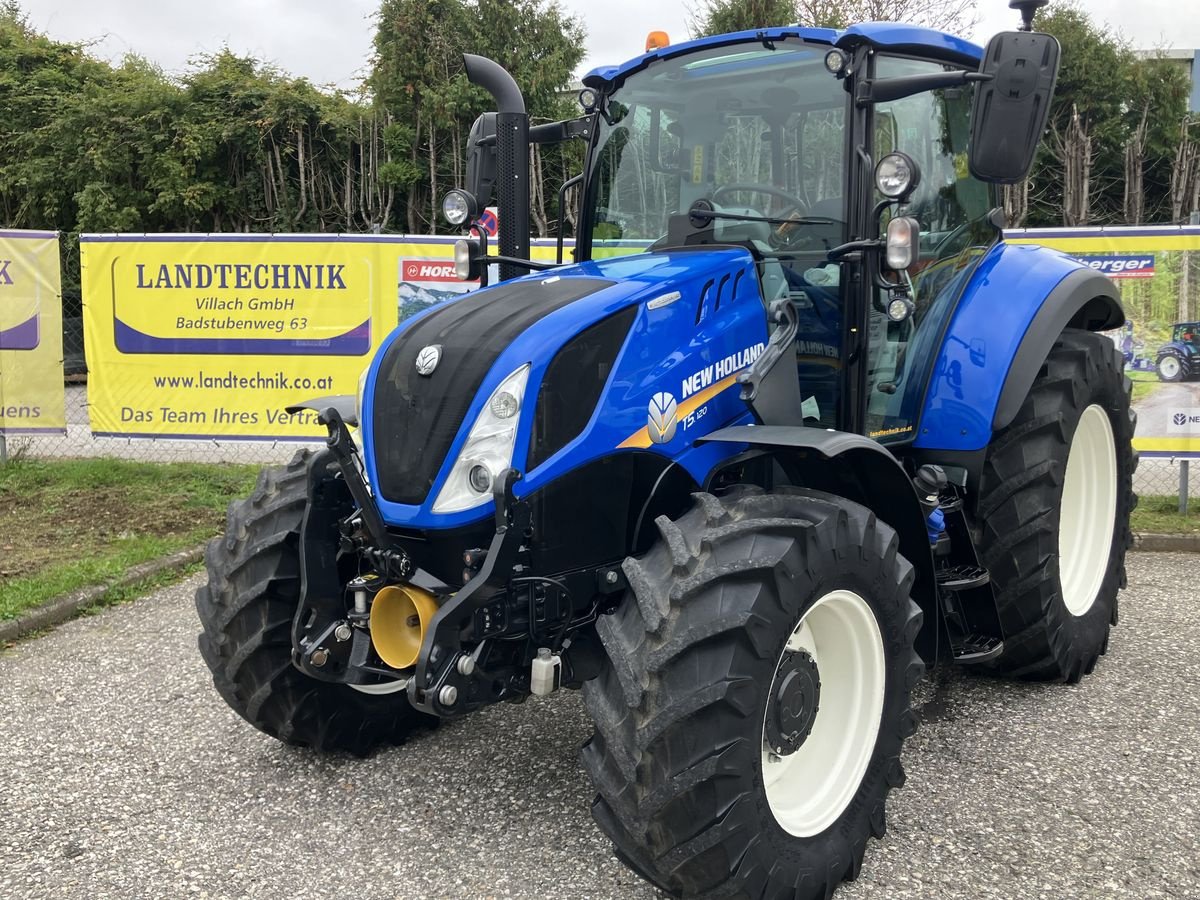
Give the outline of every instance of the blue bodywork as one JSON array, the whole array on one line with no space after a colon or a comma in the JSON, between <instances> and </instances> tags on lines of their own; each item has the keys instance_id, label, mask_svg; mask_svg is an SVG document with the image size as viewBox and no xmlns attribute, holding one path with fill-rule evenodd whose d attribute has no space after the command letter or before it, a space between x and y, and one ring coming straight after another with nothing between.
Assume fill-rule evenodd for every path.
<instances>
[{"instance_id":1,"label":"blue bodywork","mask_svg":"<svg viewBox=\"0 0 1200 900\"><path fill-rule=\"evenodd\" d=\"M953 312L936 358L918 424L915 448L964 451L983 449L991 440L992 424L1004 382L1018 349L1043 300L1066 276L1086 266L1065 254L1039 246L998 243L985 255L971 274Z\"/></svg>"},{"instance_id":2,"label":"blue bodywork","mask_svg":"<svg viewBox=\"0 0 1200 900\"><path fill-rule=\"evenodd\" d=\"M435 515L431 508L484 403L509 373L532 362L512 464L525 474L516 491L522 496L590 461L623 449L648 449L675 460L699 483L729 451L728 446L708 444L694 447L695 439L713 429L750 419L730 373L685 398L682 381L739 354L752 353L767 342L767 327L753 261L747 250L643 254L569 266L521 280L582 277L611 279L617 283L543 317L502 351L474 398L426 501L418 507L377 499L381 515L391 525L421 528L453 528L492 515L492 501L463 512ZM640 307L595 411L581 434L532 471L524 471L535 403L542 379L557 350L590 325L632 304ZM655 445L646 434L648 401L660 392L667 392L679 403L679 426L670 442ZM421 316L404 321L375 356L366 379L365 397L374 396L376 379L387 347ZM372 417L366 416L361 426L367 474L372 483L378 483L373 446ZM731 278L718 312L711 290L697 320L703 285L727 275ZM675 293L680 298L652 309L649 302Z\"/></svg>"},{"instance_id":3,"label":"blue bodywork","mask_svg":"<svg viewBox=\"0 0 1200 900\"><path fill-rule=\"evenodd\" d=\"M891 22L877 22L855 25L841 32L831 29L791 27L777 27L713 36L671 45L654 50L620 65L594 68L583 77L583 84L606 91L616 86L629 75L641 70L654 61L684 55L709 48L755 40L772 41L792 37L818 44L848 48L860 43L902 52L906 50L919 51L921 56L961 64L977 65L982 58L983 48L961 38L931 29Z\"/></svg>"}]
</instances>

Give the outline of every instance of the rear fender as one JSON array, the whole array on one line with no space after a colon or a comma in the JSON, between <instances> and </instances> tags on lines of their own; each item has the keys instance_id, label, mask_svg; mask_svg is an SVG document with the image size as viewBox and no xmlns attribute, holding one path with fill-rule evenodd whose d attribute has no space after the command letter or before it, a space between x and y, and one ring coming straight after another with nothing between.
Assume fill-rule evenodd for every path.
<instances>
[{"instance_id":1,"label":"rear fender","mask_svg":"<svg viewBox=\"0 0 1200 900\"><path fill-rule=\"evenodd\" d=\"M866 507L898 533L901 554L914 566L916 576L911 595L926 614L917 647L927 661L933 659L936 613L936 586L933 559L924 516L912 481L898 460L878 443L860 435L806 427L741 425L724 428L705 436L703 441L738 444L770 454L784 472L788 483L838 495ZM719 478L728 464L715 468L706 481L706 488ZM733 457L729 464L739 465L740 457Z\"/></svg>"},{"instance_id":2,"label":"rear fender","mask_svg":"<svg viewBox=\"0 0 1200 900\"><path fill-rule=\"evenodd\" d=\"M913 448L924 451L978 451L989 445L993 432L1006 427L1014 418L1055 341L1066 327L1099 331L1118 327L1126 321L1117 290L1108 278L1060 252L1034 245L999 244L991 250L969 281L943 337L926 395Z\"/></svg>"}]
</instances>

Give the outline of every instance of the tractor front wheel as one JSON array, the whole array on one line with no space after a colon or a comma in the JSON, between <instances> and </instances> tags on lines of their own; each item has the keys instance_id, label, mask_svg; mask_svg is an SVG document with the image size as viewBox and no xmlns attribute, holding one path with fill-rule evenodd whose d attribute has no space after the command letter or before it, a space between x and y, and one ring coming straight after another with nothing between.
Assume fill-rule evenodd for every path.
<instances>
[{"instance_id":1,"label":"tractor front wheel","mask_svg":"<svg viewBox=\"0 0 1200 900\"><path fill-rule=\"evenodd\" d=\"M864 508L839 497L806 490L774 493L747 492L720 499L701 493L694 508L676 522L659 518L660 542L644 556L624 563L631 587L620 607L596 625L610 664L583 692L596 729L581 755L598 792L592 812L624 861L649 881L672 894L688 896L709 892L754 897L825 898L842 881L857 877L869 837L885 834L885 795L904 780L900 759L901 743L915 729L909 691L925 669L913 646L922 615L909 596L914 570L899 554L896 534Z\"/></svg>"},{"instance_id":2,"label":"tractor front wheel","mask_svg":"<svg viewBox=\"0 0 1200 900\"><path fill-rule=\"evenodd\" d=\"M400 743L413 732L433 725L438 720L412 710L405 692L390 692L387 685L365 690L311 679L292 665L292 622L300 598L299 534L307 497L307 474L316 457L304 449L287 466L264 469L251 496L230 506L226 535L211 541L206 551L209 582L197 591L195 602L203 630L199 637L199 650L209 668L217 691L230 707L255 728L284 742L323 751L344 751L363 756L382 744Z\"/></svg>"},{"instance_id":3,"label":"tractor front wheel","mask_svg":"<svg viewBox=\"0 0 1200 900\"><path fill-rule=\"evenodd\" d=\"M1187 373L1184 362L1176 353L1167 353L1159 357L1157 368L1159 379L1164 382L1178 382L1184 380Z\"/></svg>"}]
</instances>

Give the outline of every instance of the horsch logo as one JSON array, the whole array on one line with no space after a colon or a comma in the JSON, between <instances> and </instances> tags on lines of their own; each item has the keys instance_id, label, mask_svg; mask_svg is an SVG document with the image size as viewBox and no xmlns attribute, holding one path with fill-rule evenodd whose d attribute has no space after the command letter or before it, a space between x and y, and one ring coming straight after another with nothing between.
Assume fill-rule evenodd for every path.
<instances>
[{"instance_id":1,"label":"horsch logo","mask_svg":"<svg viewBox=\"0 0 1200 900\"><path fill-rule=\"evenodd\" d=\"M401 271L405 282L459 282L453 261L427 260L404 260Z\"/></svg>"}]
</instances>

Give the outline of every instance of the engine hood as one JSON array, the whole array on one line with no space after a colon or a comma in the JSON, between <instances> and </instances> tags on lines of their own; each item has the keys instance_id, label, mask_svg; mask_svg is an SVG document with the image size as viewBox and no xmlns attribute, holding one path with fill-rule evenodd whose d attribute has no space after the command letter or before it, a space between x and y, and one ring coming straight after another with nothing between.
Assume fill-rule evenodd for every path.
<instances>
[{"instance_id":1,"label":"engine hood","mask_svg":"<svg viewBox=\"0 0 1200 900\"><path fill-rule=\"evenodd\" d=\"M684 357L696 337L707 287L739 272L755 285L753 260L745 249L714 249L640 254L567 266L509 281L442 303L402 323L384 342L369 369L364 390L362 434L367 472L386 522L417 527L455 527L491 514L491 501L464 512L433 516L431 507L484 403L507 376L527 363L531 366L512 465L526 473L533 406L547 369L559 350L587 329L625 310L630 326L615 351L622 355L632 335L661 331L660 341L639 341L634 377L646 381L648 371L665 369ZM592 416L606 415L606 424L629 432L645 425L646 399L640 399L626 411L620 402L606 412L596 409ZM746 311L765 335L765 322L760 301ZM523 481L520 493L536 487L543 465ZM436 354L436 366L427 375L418 371L419 362L424 369ZM609 381L620 380L621 372L615 361ZM602 448L611 452L620 442Z\"/></svg>"}]
</instances>

